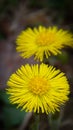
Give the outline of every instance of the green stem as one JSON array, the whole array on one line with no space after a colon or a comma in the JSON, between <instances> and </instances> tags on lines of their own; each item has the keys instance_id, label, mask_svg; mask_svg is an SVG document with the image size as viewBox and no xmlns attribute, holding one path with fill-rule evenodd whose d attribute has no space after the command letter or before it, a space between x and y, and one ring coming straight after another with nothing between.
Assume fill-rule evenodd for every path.
<instances>
[{"instance_id":1,"label":"green stem","mask_svg":"<svg viewBox=\"0 0 73 130\"><path fill-rule=\"evenodd\" d=\"M39 114L39 130L50 130L49 120L48 119L48 114L47 116L44 112L44 114Z\"/></svg>"}]
</instances>

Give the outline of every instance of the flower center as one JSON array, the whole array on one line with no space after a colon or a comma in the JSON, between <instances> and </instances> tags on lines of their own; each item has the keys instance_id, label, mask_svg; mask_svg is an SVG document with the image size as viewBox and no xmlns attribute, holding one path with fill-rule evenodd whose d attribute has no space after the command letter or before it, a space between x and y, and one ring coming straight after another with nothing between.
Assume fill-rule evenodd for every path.
<instances>
[{"instance_id":1,"label":"flower center","mask_svg":"<svg viewBox=\"0 0 73 130\"><path fill-rule=\"evenodd\" d=\"M47 92L48 88L48 83L46 79L37 77L35 77L31 79L29 83L30 91L34 92L33 93L37 95L41 95Z\"/></svg>"},{"instance_id":2,"label":"flower center","mask_svg":"<svg viewBox=\"0 0 73 130\"><path fill-rule=\"evenodd\" d=\"M36 40L38 44L43 46L53 43L55 40L55 34L52 32L45 32L40 34L39 34Z\"/></svg>"}]
</instances>

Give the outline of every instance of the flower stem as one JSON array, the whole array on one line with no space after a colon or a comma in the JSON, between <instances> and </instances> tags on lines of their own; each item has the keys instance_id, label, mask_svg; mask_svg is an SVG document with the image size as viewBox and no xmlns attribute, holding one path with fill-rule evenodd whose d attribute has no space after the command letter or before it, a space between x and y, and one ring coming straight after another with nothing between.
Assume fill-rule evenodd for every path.
<instances>
[{"instance_id":1,"label":"flower stem","mask_svg":"<svg viewBox=\"0 0 73 130\"><path fill-rule=\"evenodd\" d=\"M44 113L43 115L42 112L39 116L39 130L50 130L49 120L48 119L48 115Z\"/></svg>"}]
</instances>

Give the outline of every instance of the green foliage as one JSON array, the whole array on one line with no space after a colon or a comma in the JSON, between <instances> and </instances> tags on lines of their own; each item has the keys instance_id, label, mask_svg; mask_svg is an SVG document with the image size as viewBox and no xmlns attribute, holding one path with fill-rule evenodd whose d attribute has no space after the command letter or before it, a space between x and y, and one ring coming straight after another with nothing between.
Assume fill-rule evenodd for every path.
<instances>
[{"instance_id":1,"label":"green foliage","mask_svg":"<svg viewBox=\"0 0 73 130\"><path fill-rule=\"evenodd\" d=\"M49 59L46 59L44 56L44 63L53 65L53 66L57 64L58 63L62 65L63 65L67 64L69 60L69 56L68 52L64 51L62 51L62 54L58 54L57 56L50 56Z\"/></svg>"},{"instance_id":2,"label":"green foliage","mask_svg":"<svg viewBox=\"0 0 73 130\"><path fill-rule=\"evenodd\" d=\"M65 0L45 0L47 1L43 0L39 1L40 0L31 0L30 2L29 0L31 7L47 7L59 9L63 9L66 3Z\"/></svg>"},{"instance_id":3,"label":"green foliage","mask_svg":"<svg viewBox=\"0 0 73 130\"><path fill-rule=\"evenodd\" d=\"M5 127L8 128L14 126L16 126L20 124L20 121L21 123L24 117L25 113L25 112L22 111L21 113L20 109L15 109L17 108L10 106L12 107L10 107L7 106L3 108L3 114Z\"/></svg>"},{"instance_id":4,"label":"green foliage","mask_svg":"<svg viewBox=\"0 0 73 130\"><path fill-rule=\"evenodd\" d=\"M5 39L5 35L4 34L0 32L0 40Z\"/></svg>"},{"instance_id":5,"label":"green foliage","mask_svg":"<svg viewBox=\"0 0 73 130\"><path fill-rule=\"evenodd\" d=\"M64 51L64 53L63 51L61 55L60 53L57 57L57 60L60 60L62 64L64 64L68 63L69 57L68 53Z\"/></svg>"},{"instance_id":6,"label":"green foliage","mask_svg":"<svg viewBox=\"0 0 73 130\"><path fill-rule=\"evenodd\" d=\"M22 122L24 117L25 117L26 113L25 111L21 111L20 107L18 110L15 105L10 104L9 100L8 99L9 96L3 91L1 91L0 94L1 99L0 100L2 104L2 120L5 130L9 130L13 127L14 128L19 126Z\"/></svg>"}]
</instances>

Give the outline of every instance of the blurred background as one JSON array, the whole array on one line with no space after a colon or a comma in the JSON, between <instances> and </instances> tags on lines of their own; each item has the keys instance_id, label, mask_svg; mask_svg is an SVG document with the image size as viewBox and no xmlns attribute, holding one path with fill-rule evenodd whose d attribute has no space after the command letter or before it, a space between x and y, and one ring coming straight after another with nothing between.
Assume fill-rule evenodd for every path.
<instances>
[{"instance_id":1,"label":"blurred background","mask_svg":"<svg viewBox=\"0 0 73 130\"><path fill-rule=\"evenodd\" d=\"M14 72L23 64L29 63L32 64L37 63L35 62L32 56L30 59L24 59L20 57L15 48L16 48L16 38L20 32L28 27L34 28L32 27L36 26L37 27L38 25L51 26L55 25L59 27L60 28L66 29L73 33L73 0L0 0L0 130L38 130L38 129L35 123L34 122L37 120L33 117L31 113L27 113L24 111L21 112L20 109L16 109L16 106L9 103L8 96L5 91L6 85L6 83L10 75ZM68 48L62 49L63 53L61 55L50 57L49 60L50 64L55 66L65 72L70 84L71 93L69 94L70 99L62 109L60 113L59 114L59 118L57 118L58 114L55 114L52 118L52 124L50 120L49 122L50 126L51 126L49 130L68 130L73 130L73 48ZM45 127L45 122L43 122L43 125L40 130L43 130L43 127L44 125ZM45 60L45 63L48 64L48 60ZM55 127L58 125L58 128ZM45 128L45 130L48 130L48 129ZM32 129L31 128L32 125Z\"/></svg>"}]
</instances>

